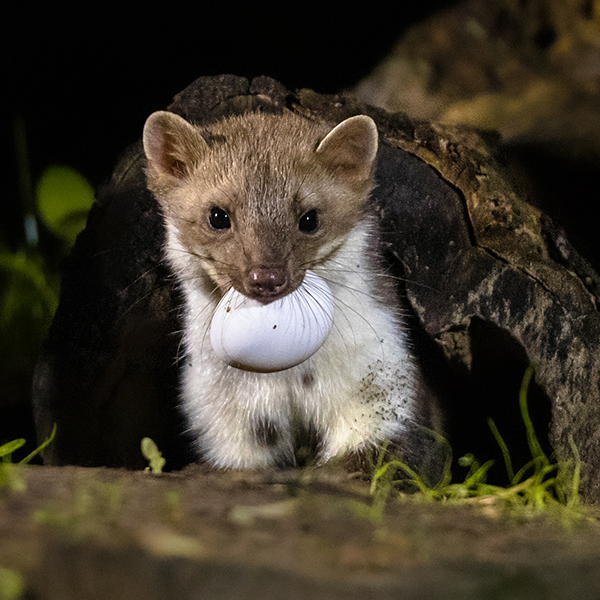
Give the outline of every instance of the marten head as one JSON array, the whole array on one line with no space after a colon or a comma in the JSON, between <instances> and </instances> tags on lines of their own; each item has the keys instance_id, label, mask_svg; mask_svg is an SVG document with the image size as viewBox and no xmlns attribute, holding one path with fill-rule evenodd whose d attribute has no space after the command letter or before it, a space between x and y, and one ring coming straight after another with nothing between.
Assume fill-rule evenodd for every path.
<instances>
[{"instance_id":1,"label":"marten head","mask_svg":"<svg viewBox=\"0 0 600 600\"><path fill-rule=\"evenodd\" d=\"M223 294L232 287L247 296L266 304L293 291L302 283L306 270L324 264L333 257L347 235L363 216L367 199L373 185L373 173L378 140L375 124L369 117L361 115L349 118L333 128L309 121L290 112L281 115L253 114L232 117L205 127L194 126L175 114L162 111L151 114L145 124L143 142L148 164L146 182L160 204L166 223L182 254L180 271L192 269L207 273ZM178 261L171 251L172 263Z\"/></svg>"}]
</instances>

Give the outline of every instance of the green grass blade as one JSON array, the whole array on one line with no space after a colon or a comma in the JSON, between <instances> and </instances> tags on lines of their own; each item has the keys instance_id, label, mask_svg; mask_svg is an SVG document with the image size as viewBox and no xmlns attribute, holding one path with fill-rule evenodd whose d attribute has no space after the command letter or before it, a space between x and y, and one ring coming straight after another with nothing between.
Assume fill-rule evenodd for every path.
<instances>
[{"instance_id":1,"label":"green grass blade","mask_svg":"<svg viewBox=\"0 0 600 600\"><path fill-rule=\"evenodd\" d=\"M522 419L526 429L527 438L528 444L531 454L534 459L538 457L545 456L545 454L537 438L530 416L528 406L528 392L531 380L535 371L533 364L530 364L526 370L521 384L519 396L519 401Z\"/></svg>"},{"instance_id":2,"label":"green grass blade","mask_svg":"<svg viewBox=\"0 0 600 600\"><path fill-rule=\"evenodd\" d=\"M46 447L52 442L55 436L56 432L56 427L57 429L56 423L54 423L52 431L50 435L40 446L30 453L30 454L20 461L20 464L27 464Z\"/></svg>"},{"instance_id":3,"label":"green grass blade","mask_svg":"<svg viewBox=\"0 0 600 600\"><path fill-rule=\"evenodd\" d=\"M488 418L487 421L489 427L495 439L501 450L504 461L508 479L511 483L514 481L515 475L512 462L508 448L495 423L492 418Z\"/></svg>"},{"instance_id":4,"label":"green grass blade","mask_svg":"<svg viewBox=\"0 0 600 600\"><path fill-rule=\"evenodd\" d=\"M568 505L573 508L579 507L579 490L581 470L581 462L579 453L571 434L568 435L568 440L574 459L575 464L573 471L571 490L571 497L568 501Z\"/></svg>"},{"instance_id":5,"label":"green grass blade","mask_svg":"<svg viewBox=\"0 0 600 600\"><path fill-rule=\"evenodd\" d=\"M486 484L487 473L494 463L492 459L482 465L477 467L473 472L465 481L465 485L468 487L474 487L480 485Z\"/></svg>"},{"instance_id":6,"label":"green grass blade","mask_svg":"<svg viewBox=\"0 0 600 600\"><path fill-rule=\"evenodd\" d=\"M432 489L432 491L436 491L445 487L451 483L452 475L452 469L453 453L452 448L448 440L437 432L432 431L438 443L445 448L445 461L441 479Z\"/></svg>"}]
</instances>

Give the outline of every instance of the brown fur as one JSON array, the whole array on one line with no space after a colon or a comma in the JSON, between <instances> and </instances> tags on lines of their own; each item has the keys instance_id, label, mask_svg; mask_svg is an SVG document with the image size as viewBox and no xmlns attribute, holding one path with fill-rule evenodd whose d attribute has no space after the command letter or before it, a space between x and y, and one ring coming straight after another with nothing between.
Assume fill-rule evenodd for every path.
<instances>
[{"instance_id":1,"label":"brown fur","mask_svg":"<svg viewBox=\"0 0 600 600\"><path fill-rule=\"evenodd\" d=\"M148 158L148 186L155 194L169 220L177 227L182 245L203 258L204 265L223 293L231 286L248 296L256 296L250 285L258 270L284 274L286 282L276 297L289 293L302 283L305 271L321 263L335 253L338 243L364 216L364 204L372 185L372 169L377 140L366 121L347 121L332 135L327 135L331 127L311 122L292 113L277 115L254 114L230 118L205 128L193 127L175 114L160 112L151 116L145 129L144 142ZM215 230L208 221L209 210L215 206L224 209L231 218L231 228ZM310 235L298 229L299 218L313 208L318 211L319 229Z\"/></svg>"}]
</instances>

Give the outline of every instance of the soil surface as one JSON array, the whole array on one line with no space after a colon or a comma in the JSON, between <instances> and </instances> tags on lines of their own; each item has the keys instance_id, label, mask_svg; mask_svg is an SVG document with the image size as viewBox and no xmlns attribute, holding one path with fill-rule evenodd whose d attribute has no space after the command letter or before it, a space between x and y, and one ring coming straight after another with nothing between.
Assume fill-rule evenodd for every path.
<instances>
[{"instance_id":1,"label":"soil surface","mask_svg":"<svg viewBox=\"0 0 600 600\"><path fill-rule=\"evenodd\" d=\"M0 491L0 597L73 600L252 598L370 599L403 598L483 599L561 598L596 599L600 596L600 523L595 512L567 523L548 517L511 516L484 502L458 505L390 499L384 514L374 506L368 484L334 468L281 472L217 472L195 465L180 472L161 475L120 470L30 466L18 468ZM24 587L21 596L10 596L9 583L13 578Z\"/></svg>"}]
</instances>

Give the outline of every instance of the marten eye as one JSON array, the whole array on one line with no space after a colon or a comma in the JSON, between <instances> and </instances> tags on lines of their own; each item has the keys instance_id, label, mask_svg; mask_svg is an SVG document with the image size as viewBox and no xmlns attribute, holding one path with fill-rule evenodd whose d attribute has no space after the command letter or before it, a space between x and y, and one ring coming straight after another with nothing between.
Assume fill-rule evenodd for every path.
<instances>
[{"instance_id":1,"label":"marten eye","mask_svg":"<svg viewBox=\"0 0 600 600\"><path fill-rule=\"evenodd\" d=\"M317 231L319 225L318 218L317 209L312 209L303 214L300 219L299 224L299 228L301 232L306 233L313 233Z\"/></svg>"},{"instance_id":2,"label":"marten eye","mask_svg":"<svg viewBox=\"0 0 600 600\"><path fill-rule=\"evenodd\" d=\"M231 227L230 219L228 213L223 209L219 207L215 206L210 209L209 221L212 227L219 230L223 229L227 229Z\"/></svg>"}]
</instances>

